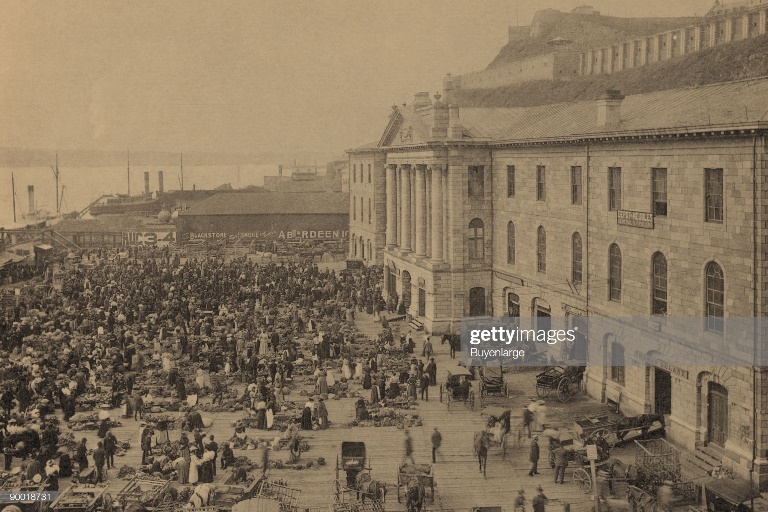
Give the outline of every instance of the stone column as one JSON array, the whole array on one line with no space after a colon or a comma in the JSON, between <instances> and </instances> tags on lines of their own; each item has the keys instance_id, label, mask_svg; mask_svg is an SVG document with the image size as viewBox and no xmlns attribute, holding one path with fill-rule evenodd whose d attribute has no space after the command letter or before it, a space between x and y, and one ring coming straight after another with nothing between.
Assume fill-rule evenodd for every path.
<instances>
[{"instance_id":1,"label":"stone column","mask_svg":"<svg viewBox=\"0 0 768 512\"><path fill-rule=\"evenodd\" d=\"M701 26L697 26L693 28L694 33L693 52L697 52L701 50L702 35L702 30Z\"/></svg>"},{"instance_id":2,"label":"stone column","mask_svg":"<svg viewBox=\"0 0 768 512\"><path fill-rule=\"evenodd\" d=\"M402 247L402 221L403 215L402 192L402 170L397 168L396 169L395 173L396 183L396 201L397 205L396 212L396 244L398 247Z\"/></svg>"},{"instance_id":3,"label":"stone column","mask_svg":"<svg viewBox=\"0 0 768 512\"><path fill-rule=\"evenodd\" d=\"M426 200L425 177L426 165L417 165L415 173L415 214L416 218L415 247L416 256L422 257L426 256Z\"/></svg>"},{"instance_id":4,"label":"stone column","mask_svg":"<svg viewBox=\"0 0 768 512\"><path fill-rule=\"evenodd\" d=\"M388 249L392 249L396 244L396 206L397 202L396 197L396 179L395 175L397 171L395 164L389 164L386 169L386 244Z\"/></svg>"},{"instance_id":5,"label":"stone column","mask_svg":"<svg viewBox=\"0 0 768 512\"><path fill-rule=\"evenodd\" d=\"M688 30L684 28L680 32L679 36L680 40L679 49L678 53L682 56L686 54L688 50L687 45L688 47Z\"/></svg>"},{"instance_id":6,"label":"stone column","mask_svg":"<svg viewBox=\"0 0 768 512\"><path fill-rule=\"evenodd\" d=\"M717 21L713 20L710 25L709 28L709 47L712 47L716 45L717 41L717 31L718 25Z\"/></svg>"},{"instance_id":7,"label":"stone column","mask_svg":"<svg viewBox=\"0 0 768 512\"><path fill-rule=\"evenodd\" d=\"M660 40L658 35L653 35L651 41L652 45L652 49L651 62L657 62L661 59L660 44Z\"/></svg>"},{"instance_id":8,"label":"stone column","mask_svg":"<svg viewBox=\"0 0 768 512\"><path fill-rule=\"evenodd\" d=\"M742 21L741 40L750 38L750 14L746 14L742 16Z\"/></svg>"},{"instance_id":9,"label":"stone column","mask_svg":"<svg viewBox=\"0 0 768 512\"><path fill-rule=\"evenodd\" d=\"M431 175L431 171L428 167L425 173L426 205L425 209L426 225L426 231L425 235L426 245L426 254L427 258L431 258L432 253L431 249L432 223L431 225L433 202L432 204Z\"/></svg>"},{"instance_id":10,"label":"stone column","mask_svg":"<svg viewBox=\"0 0 768 512\"><path fill-rule=\"evenodd\" d=\"M648 38L644 38L641 42L641 52L640 57L639 66L644 66L648 64Z\"/></svg>"},{"instance_id":11,"label":"stone column","mask_svg":"<svg viewBox=\"0 0 768 512\"><path fill-rule=\"evenodd\" d=\"M450 214L450 209L446 202L450 201L450 186L449 182L450 176L448 167L446 167L444 171L440 173L442 177L442 202L441 200L443 215L443 260L450 263L451 261L451 244L453 240L450 224L451 219Z\"/></svg>"},{"instance_id":12,"label":"stone column","mask_svg":"<svg viewBox=\"0 0 768 512\"><path fill-rule=\"evenodd\" d=\"M724 42L729 42L733 41L733 19L728 16L725 20L724 38Z\"/></svg>"},{"instance_id":13,"label":"stone column","mask_svg":"<svg viewBox=\"0 0 768 512\"><path fill-rule=\"evenodd\" d=\"M443 260L443 246L444 242L443 237L443 188L442 169L436 166L432 168L431 190L432 202L432 231L431 235L432 255L432 260L437 262Z\"/></svg>"},{"instance_id":14,"label":"stone column","mask_svg":"<svg viewBox=\"0 0 768 512\"><path fill-rule=\"evenodd\" d=\"M762 10L759 12L758 21L758 35L762 35L766 33L766 20L768 12L767 10Z\"/></svg>"},{"instance_id":15,"label":"stone column","mask_svg":"<svg viewBox=\"0 0 768 512\"><path fill-rule=\"evenodd\" d=\"M401 166L402 178L402 198L403 212L401 224L402 234L401 248L405 251L410 251L412 247L411 242L411 188L410 165L406 164Z\"/></svg>"},{"instance_id":16,"label":"stone column","mask_svg":"<svg viewBox=\"0 0 768 512\"><path fill-rule=\"evenodd\" d=\"M669 32L665 34L666 49L664 59L668 60L674 57L674 40L675 32Z\"/></svg>"}]
</instances>

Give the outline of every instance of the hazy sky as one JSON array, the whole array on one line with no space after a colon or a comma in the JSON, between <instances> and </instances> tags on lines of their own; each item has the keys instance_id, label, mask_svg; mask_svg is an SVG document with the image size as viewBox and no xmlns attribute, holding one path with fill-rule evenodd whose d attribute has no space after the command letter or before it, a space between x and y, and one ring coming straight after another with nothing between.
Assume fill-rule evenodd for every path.
<instances>
[{"instance_id":1,"label":"hazy sky","mask_svg":"<svg viewBox=\"0 0 768 512\"><path fill-rule=\"evenodd\" d=\"M437 92L447 71L456 74L485 68L507 40L507 25L528 24L536 10L550 7L568 11L586 0L336 0L152 1L1 0L0 35L0 146L52 149L196 150L244 152L278 150L341 150L379 139L392 103L410 102L417 91ZM702 15L714 4L712 0L595 0L588 3L609 16L677 16Z\"/></svg>"}]
</instances>

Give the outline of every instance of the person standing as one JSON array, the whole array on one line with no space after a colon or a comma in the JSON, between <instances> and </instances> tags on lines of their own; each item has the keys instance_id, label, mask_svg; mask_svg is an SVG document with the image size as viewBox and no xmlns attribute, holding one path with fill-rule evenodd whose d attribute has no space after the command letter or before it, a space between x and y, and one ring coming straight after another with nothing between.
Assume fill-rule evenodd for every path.
<instances>
[{"instance_id":1,"label":"person standing","mask_svg":"<svg viewBox=\"0 0 768 512\"><path fill-rule=\"evenodd\" d=\"M216 465L218 457L218 445L214 439L214 435L210 435L209 438L210 441L208 445L207 449L214 454L212 462L212 476L216 477Z\"/></svg>"},{"instance_id":2,"label":"person standing","mask_svg":"<svg viewBox=\"0 0 768 512\"><path fill-rule=\"evenodd\" d=\"M134 400L133 406L134 422L142 419L143 408L144 404L143 403L143 399L140 393L137 394Z\"/></svg>"},{"instance_id":3,"label":"person standing","mask_svg":"<svg viewBox=\"0 0 768 512\"><path fill-rule=\"evenodd\" d=\"M525 493L523 489L518 490L518 495L515 499L514 504L514 512L525 512L525 506L526 502Z\"/></svg>"},{"instance_id":4,"label":"person standing","mask_svg":"<svg viewBox=\"0 0 768 512\"><path fill-rule=\"evenodd\" d=\"M106 465L108 469L115 467L114 458L115 454L117 450L117 440L114 434L110 430L106 435L104 441L104 450L106 454Z\"/></svg>"},{"instance_id":5,"label":"person standing","mask_svg":"<svg viewBox=\"0 0 768 512\"><path fill-rule=\"evenodd\" d=\"M437 427L435 427L431 437L432 445L432 463L436 463L436 451L440 448L442 441L442 436Z\"/></svg>"},{"instance_id":6,"label":"person standing","mask_svg":"<svg viewBox=\"0 0 768 512\"><path fill-rule=\"evenodd\" d=\"M151 446L151 437L153 433L152 429L147 427L143 430L141 439L142 457L142 465L147 464L147 458L152 455Z\"/></svg>"},{"instance_id":7,"label":"person standing","mask_svg":"<svg viewBox=\"0 0 768 512\"><path fill-rule=\"evenodd\" d=\"M403 460L403 465L410 459L411 464L415 465L415 462L413 458L413 441L409 431L407 429L405 432L405 439L404 444L405 454Z\"/></svg>"},{"instance_id":8,"label":"person standing","mask_svg":"<svg viewBox=\"0 0 768 512\"><path fill-rule=\"evenodd\" d=\"M105 481L104 467L106 460L106 453L103 447L103 442L98 442L96 450L95 449L93 453L93 457L95 465L97 472L97 483L101 483Z\"/></svg>"},{"instance_id":9,"label":"person standing","mask_svg":"<svg viewBox=\"0 0 768 512\"><path fill-rule=\"evenodd\" d=\"M546 512L546 504L547 498L543 491L543 488L539 485L537 488L537 494L532 501L533 512Z\"/></svg>"},{"instance_id":10,"label":"person standing","mask_svg":"<svg viewBox=\"0 0 768 512\"><path fill-rule=\"evenodd\" d=\"M76 453L76 460L79 466L80 473L81 472L88 468L89 464L87 456L87 445L86 447L87 439L82 437L81 443L78 445Z\"/></svg>"},{"instance_id":11,"label":"person standing","mask_svg":"<svg viewBox=\"0 0 768 512\"><path fill-rule=\"evenodd\" d=\"M530 450L530 454L529 459L531 463L531 468L529 472L529 476L533 476L540 473L537 470L537 466L540 455L540 449L538 443L538 436L534 436L531 445Z\"/></svg>"},{"instance_id":12,"label":"person standing","mask_svg":"<svg viewBox=\"0 0 768 512\"><path fill-rule=\"evenodd\" d=\"M532 433L531 425L533 421L533 414L529 407L525 407L523 411L523 425L527 432L527 437L531 439Z\"/></svg>"},{"instance_id":13,"label":"person standing","mask_svg":"<svg viewBox=\"0 0 768 512\"><path fill-rule=\"evenodd\" d=\"M567 450L562 446L560 446L553 451L555 462L555 469L554 482L562 484L564 483L565 470L568 464L567 457Z\"/></svg>"}]
</instances>

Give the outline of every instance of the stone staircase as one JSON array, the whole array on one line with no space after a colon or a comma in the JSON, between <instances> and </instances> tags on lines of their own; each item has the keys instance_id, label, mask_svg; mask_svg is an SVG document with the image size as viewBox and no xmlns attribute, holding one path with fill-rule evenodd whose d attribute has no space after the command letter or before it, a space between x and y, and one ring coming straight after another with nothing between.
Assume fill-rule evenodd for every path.
<instances>
[{"instance_id":1,"label":"stone staircase","mask_svg":"<svg viewBox=\"0 0 768 512\"><path fill-rule=\"evenodd\" d=\"M696 450L691 452L684 452L684 456L682 462L682 469L689 479L696 480L696 479L708 477L713 469L722 465L724 460L724 454L718 449L710 445L706 446L702 443L696 443ZM727 460L724 465L728 466Z\"/></svg>"},{"instance_id":2,"label":"stone staircase","mask_svg":"<svg viewBox=\"0 0 768 512\"><path fill-rule=\"evenodd\" d=\"M408 324L409 327L415 331L422 331L424 328L424 324L416 318L412 318Z\"/></svg>"}]
</instances>

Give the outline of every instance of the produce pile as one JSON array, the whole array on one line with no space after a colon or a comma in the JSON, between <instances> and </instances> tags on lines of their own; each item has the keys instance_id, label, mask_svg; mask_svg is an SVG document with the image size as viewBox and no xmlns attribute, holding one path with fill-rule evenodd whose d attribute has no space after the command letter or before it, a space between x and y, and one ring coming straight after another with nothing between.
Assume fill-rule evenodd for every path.
<instances>
[{"instance_id":1,"label":"produce pile","mask_svg":"<svg viewBox=\"0 0 768 512\"><path fill-rule=\"evenodd\" d=\"M344 426L349 427L353 427L357 426L366 427L382 427L395 426L399 428L405 428L422 426L422 421L418 414L405 412L405 411L391 407L382 407L380 408L373 408L369 410L371 416L371 420L365 420L361 421L353 420Z\"/></svg>"}]
</instances>

